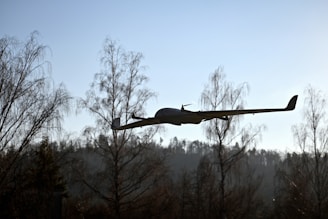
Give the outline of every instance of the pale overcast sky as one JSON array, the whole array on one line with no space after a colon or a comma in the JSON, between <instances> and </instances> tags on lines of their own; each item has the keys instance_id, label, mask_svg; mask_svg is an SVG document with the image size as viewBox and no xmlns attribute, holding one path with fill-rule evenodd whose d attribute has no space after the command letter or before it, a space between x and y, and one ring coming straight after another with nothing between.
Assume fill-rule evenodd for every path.
<instances>
[{"instance_id":1,"label":"pale overcast sky","mask_svg":"<svg viewBox=\"0 0 328 219\"><path fill-rule=\"evenodd\" d=\"M219 66L223 66L228 81L238 84L248 82L251 91L247 97L247 108L283 107L294 94L300 94L296 110L292 112L244 116L244 122L256 125L265 124L267 128L262 137L262 141L258 144L258 148L277 149L282 151L295 149L291 130L291 126L301 122L301 113L304 99L302 94L308 83L327 94L328 64L328 1L285 0L265 1L227 1L214 0L208 1L156 1L146 0L114 1L110 0L98 1L88 1L2 0L0 4L0 35L14 36L23 41L36 29L40 34L40 41L51 48L51 54L46 58L52 62L52 75L56 83L63 82L74 97L83 97L93 79L94 74L101 69L99 58L103 43L107 36L117 41L127 50L141 52L144 56L143 64L148 67L145 73L150 79L148 87L157 93L158 97L146 105L147 116L153 116L160 107L179 107L183 104L194 103L187 109L200 110L199 102L201 93L208 80L208 76ZM161 136L168 140L175 136L192 140L205 140L201 125L186 125L178 127L165 125L167 132ZM81 114L77 116L72 115L66 119L65 128L67 132L74 132L78 135L84 127L93 123L93 119Z\"/></svg>"}]
</instances>

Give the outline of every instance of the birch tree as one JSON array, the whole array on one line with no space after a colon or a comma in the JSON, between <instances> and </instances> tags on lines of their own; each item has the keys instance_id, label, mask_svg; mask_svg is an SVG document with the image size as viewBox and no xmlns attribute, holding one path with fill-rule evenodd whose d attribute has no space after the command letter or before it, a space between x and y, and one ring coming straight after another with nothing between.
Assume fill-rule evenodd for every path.
<instances>
[{"instance_id":1,"label":"birch tree","mask_svg":"<svg viewBox=\"0 0 328 219\"><path fill-rule=\"evenodd\" d=\"M10 183L10 177L16 161L23 152L26 151L32 141L41 134L47 134L48 131L60 128L60 122L63 117L64 113L68 111L70 98L69 94L63 85L55 86L49 75L50 69L50 63L45 61L46 47L38 42L37 37L37 33L33 32L25 42L21 42L14 38L6 36L0 39L0 154L7 153L11 148L12 155L2 162L0 170L0 190L6 188Z\"/></svg>"},{"instance_id":2,"label":"birch tree","mask_svg":"<svg viewBox=\"0 0 328 219\"><path fill-rule=\"evenodd\" d=\"M296 144L301 150L301 154L288 157L285 168L279 171L278 180L279 178L281 192L279 201L282 206L280 209L284 209L287 214L299 215L305 218L328 218L328 129L326 113L327 105L327 99L321 91L317 90L310 85L305 91L305 97L303 113L303 122L292 127L293 132Z\"/></svg>"},{"instance_id":3,"label":"birch tree","mask_svg":"<svg viewBox=\"0 0 328 219\"><path fill-rule=\"evenodd\" d=\"M232 169L244 154L246 148L254 144L258 138L263 128L263 126L253 128L250 124L246 127L240 127L240 122L241 116L231 116L224 119L214 119L206 122L204 127L207 138L212 142L216 158L215 161L218 171L219 197L219 218L225 218L233 215L232 212L228 212L227 205L228 195L233 193L233 189L231 185L227 185ZM227 81L223 72L223 68L219 67L209 76L209 82L205 87L201 95L201 101L202 105L205 110L229 110L242 109L245 102L245 96L248 92L249 89L247 84L245 83L236 86L232 83ZM233 146L236 146L233 151L228 148Z\"/></svg>"},{"instance_id":4,"label":"birch tree","mask_svg":"<svg viewBox=\"0 0 328 219\"><path fill-rule=\"evenodd\" d=\"M157 132L157 127L151 127L137 133L133 130L125 130L119 131L111 130L111 122L119 116L124 124L130 121L132 112L142 116L144 112L146 102L151 98L155 96L155 93L146 88L145 84L148 79L142 72L146 69L140 64L143 57L141 53L137 52L126 51L114 41L106 39L104 44L101 62L104 68L101 72L96 74L93 82L85 98L80 100L81 106L89 111L96 119L96 127L88 128L88 132L98 133L94 136L94 143L103 157L106 167L105 177L102 181L106 183L106 189L101 190L99 184L90 182L84 177L84 182L89 188L95 192L107 203L110 210L113 211L116 218L121 218L127 210L133 207L138 208L138 204L159 181L159 179L163 174L162 157L155 154L153 145L153 135Z\"/></svg>"}]
</instances>

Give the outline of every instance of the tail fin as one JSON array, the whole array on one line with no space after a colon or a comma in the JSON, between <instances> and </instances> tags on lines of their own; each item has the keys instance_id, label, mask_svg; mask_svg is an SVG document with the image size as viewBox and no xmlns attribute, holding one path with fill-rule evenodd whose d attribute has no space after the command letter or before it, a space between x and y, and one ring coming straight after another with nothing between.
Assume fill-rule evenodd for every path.
<instances>
[{"instance_id":1,"label":"tail fin","mask_svg":"<svg viewBox=\"0 0 328 219\"><path fill-rule=\"evenodd\" d=\"M284 109L287 110L294 110L297 102L298 95L296 95L292 97L289 102L286 108Z\"/></svg>"},{"instance_id":2,"label":"tail fin","mask_svg":"<svg viewBox=\"0 0 328 219\"><path fill-rule=\"evenodd\" d=\"M115 130L119 128L120 126L120 118L115 118L112 122L111 127L114 131Z\"/></svg>"}]
</instances>

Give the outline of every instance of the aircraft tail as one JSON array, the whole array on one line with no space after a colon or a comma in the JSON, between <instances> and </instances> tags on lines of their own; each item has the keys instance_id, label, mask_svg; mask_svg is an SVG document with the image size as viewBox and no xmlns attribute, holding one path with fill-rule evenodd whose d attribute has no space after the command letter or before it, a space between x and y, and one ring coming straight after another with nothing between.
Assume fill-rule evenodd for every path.
<instances>
[{"instance_id":1,"label":"aircraft tail","mask_svg":"<svg viewBox=\"0 0 328 219\"><path fill-rule=\"evenodd\" d=\"M134 119L139 119L142 120L147 118L140 117L135 115L135 113L132 113L131 117Z\"/></svg>"},{"instance_id":2,"label":"aircraft tail","mask_svg":"<svg viewBox=\"0 0 328 219\"><path fill-rule=\"evenodd\" d=\"M120 118L115 118L112 122L111 127L114 131L115 130L119 128L120 126Z\"/></svg>"},{"instance_id":3,"label":"aircraft tail","mask_svg":"<svg viewBox=\"0 0 328 219\"><path fill-rule=\"evenodd\" d=\"M295 108L298 96L299 95L296 95L292 97L289 102L286 108L284 109L287 110L294 110Z\"/></svg>"}]
</instances>

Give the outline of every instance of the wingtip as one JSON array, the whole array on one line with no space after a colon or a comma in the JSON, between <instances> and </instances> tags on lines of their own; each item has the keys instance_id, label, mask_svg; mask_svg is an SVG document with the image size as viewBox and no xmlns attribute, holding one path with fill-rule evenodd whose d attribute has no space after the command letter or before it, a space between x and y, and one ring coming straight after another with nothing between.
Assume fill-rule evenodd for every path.
<instances>
[{"instance_id":1,"label":"wingtip","mask_svg":"<svg viewBox=\"0 0 328 219\"><path fill-rule=\"evenodd\" d=\"M290 100L286 108L286 110L294 110L295 109L298 97L298 95L294 95Z\"/></svg>"}]
</instances>

